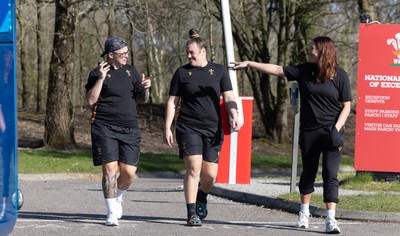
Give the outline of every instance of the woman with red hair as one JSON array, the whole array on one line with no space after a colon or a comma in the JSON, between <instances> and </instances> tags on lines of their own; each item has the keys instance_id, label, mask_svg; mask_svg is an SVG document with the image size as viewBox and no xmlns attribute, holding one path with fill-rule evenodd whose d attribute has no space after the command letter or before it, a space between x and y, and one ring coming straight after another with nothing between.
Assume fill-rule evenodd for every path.
<instances>
[{"instance_id":1,"label":"woman with red hair","mask_svg":"<svg viewBox=\"0 0 400 236\"><path fill-rule=\"evenodd\" d=\"M314 188L315 179L318 171L320 155L322 155L323 199L326 205L326 233L341 233L335 218L336 205L339 201L338 194L339 182L337 178L337 174L342 156L342 148L344 144L344 126L351 109L351 89L347 73L338 66L335 45L331 38L324 36L314 38L309 53L309 62L293 66L282 66L250 61L232 62L234 71L246 68L255 69L264 73L286 78L290 81L297 81L301 95L300 106L300 133L299 142L301 149L303 168L299 184L301 204L297 225L300 228L308 228L310 215L309 205Z\"/></svg>"}]
</instances>

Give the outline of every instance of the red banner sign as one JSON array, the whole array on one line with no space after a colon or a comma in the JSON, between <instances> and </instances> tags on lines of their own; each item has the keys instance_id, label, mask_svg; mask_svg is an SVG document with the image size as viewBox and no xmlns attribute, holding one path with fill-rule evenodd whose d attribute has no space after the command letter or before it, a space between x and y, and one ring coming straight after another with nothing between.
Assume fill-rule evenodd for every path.
<instances>
[{"instance_id":1,"label":"red banner sign","mask_svg":"<svg viewBox=\"0 0 400 236\"><path fill-rule=\"evenodd\" d=\"M359 35L359 44L358 79L356 109L355 160L355 169L358 171L393 172L400 172L400 152L398 151L400 146L400 34L400 25L390 24L360 24Z\"/></svg>"}]
</instances>

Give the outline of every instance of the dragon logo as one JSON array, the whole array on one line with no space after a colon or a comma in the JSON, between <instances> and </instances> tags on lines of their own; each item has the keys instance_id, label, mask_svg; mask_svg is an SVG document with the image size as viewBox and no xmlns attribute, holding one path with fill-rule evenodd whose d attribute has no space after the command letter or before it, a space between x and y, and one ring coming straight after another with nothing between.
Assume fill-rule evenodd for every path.
<instances>
[{"instance_id":1,"label":"dragon logo","mask_svg":"<svg viewBox=\"0 0 400 236\"><path fill-rule=\"evenodd\" d=\"M391 38L387 39L387 43L388 45L392 45L394 47L394 51L392 51L395 57L393 60L393 64L390 65L393 66L400 66L400 32L396 34L395 33L395 38Z\"/></svg>"}]
</instances>

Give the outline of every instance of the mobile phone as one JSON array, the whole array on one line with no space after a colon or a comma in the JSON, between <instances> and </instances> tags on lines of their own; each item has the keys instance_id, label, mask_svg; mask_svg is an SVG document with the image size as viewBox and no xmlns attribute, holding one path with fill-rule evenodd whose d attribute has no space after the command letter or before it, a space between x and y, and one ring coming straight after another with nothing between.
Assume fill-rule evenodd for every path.
<instances>
[{"instance_id":1,"label":"mobile phone","mask_svg":"<svg viewBox=\"0 0 400 236\"><path fill-rule=\"evenodd\" d=\"M111 64L107 62L107 65L111 67ZM98 66L101 66L99 65L103 62L98 62Z\"/></svg>"}]
</instances>

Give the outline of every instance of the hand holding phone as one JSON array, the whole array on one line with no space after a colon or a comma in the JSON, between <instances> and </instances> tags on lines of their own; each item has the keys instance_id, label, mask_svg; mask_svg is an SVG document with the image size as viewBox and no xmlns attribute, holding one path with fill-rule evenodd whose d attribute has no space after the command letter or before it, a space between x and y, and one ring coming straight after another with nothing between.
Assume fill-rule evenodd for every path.
<instances>
[{"instance_id":1,"label":"hand holding phone","mask_svg":"<svg viewBox=\"0 0 400 236\"><path fill-rule=\"evenodd\" d=\"M100 79L105 79L108 71L110 70L111 66L108 62L104 61L98 63L99 67L100 75Z\"/></svg>"}]
</instances>

